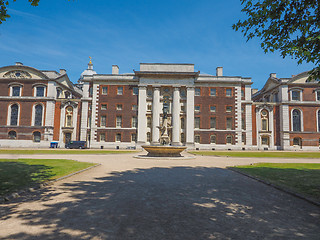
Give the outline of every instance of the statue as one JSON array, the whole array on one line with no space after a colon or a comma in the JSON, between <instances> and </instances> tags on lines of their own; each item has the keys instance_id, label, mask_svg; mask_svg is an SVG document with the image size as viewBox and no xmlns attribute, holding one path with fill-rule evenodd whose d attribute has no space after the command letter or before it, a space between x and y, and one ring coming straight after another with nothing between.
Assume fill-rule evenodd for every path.
<instances>
[{"instance_id":1,"label":"statue","mask_svg":"<svg viewBox=\"0 0 320 240\"><path fill-rule=\"evenodd\" d=\"M162 126L157 126L158 129L159 127L160 133L160 140L159 138L160 145L169 145L170 143L170 139L168 133L168 116L169 104L167 99L165 99L163 105L163 117Z\"/></svg>"}]
</instances>

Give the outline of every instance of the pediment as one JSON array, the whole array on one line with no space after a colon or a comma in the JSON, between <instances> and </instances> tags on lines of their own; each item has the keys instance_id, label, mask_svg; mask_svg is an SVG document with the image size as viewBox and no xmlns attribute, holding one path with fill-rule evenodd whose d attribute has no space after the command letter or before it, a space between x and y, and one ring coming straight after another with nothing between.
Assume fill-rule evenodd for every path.
<instances>
[{"instance_id":1,"label":"pediment","mask_svg":"<svg viewBox=\"0 0 320 240\"><path fill-rule=\"evenodd\" d=\"M266 92L280 85L279 84L279 83L277 79L273 78L269 78L266 83L262 89L262 92Z\"/></svg>"},{"instance_id":2,"label":"pediment","mask_svg":"<svg viewBox=\"0 0 320 240\"><path fill-rule=\"evenodd\" d=\"M34 68L26 66L17 66L13 65L15 66L9 66L0 68L0 78L5 78L17 80L18 79L37 79L41 80L48 79L48 78L45 74L38 70Z\"/></svg>"}]
</instances>

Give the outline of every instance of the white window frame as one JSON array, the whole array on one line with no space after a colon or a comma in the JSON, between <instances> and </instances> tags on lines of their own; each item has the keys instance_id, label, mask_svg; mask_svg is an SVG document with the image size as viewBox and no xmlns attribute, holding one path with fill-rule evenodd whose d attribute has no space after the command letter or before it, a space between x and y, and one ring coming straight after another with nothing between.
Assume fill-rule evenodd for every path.
<instances>
[{"instance_id":1,"label":"white window frame","mask_svg":"<svg viewBox=\"0 0 320 240\"><path fill-rule=\"evenodd\" d=\"M117 95L123 95L124 90L123 86L118 86L117 89ZM122 89L121 90L121 91L118 90Z\"/></svg>"},{"instance_id":2,"label":"white window frame","mask_svg":"<svg viewBox=\"0 0 320 240\"><path fill-rule=\"evenodd\" d=\"M15 82L8 85L10 86L9 90L9 96L14 97L20 97L22 96L22 92L23 84L17 83ZM13 96L13 87L20 87L20 89L19 96Z\"/></svg>"},{"instance_id":3,"label":"white window frame","mask_svg":"<svg viewBox=\"0 0 320 240\"><path fill-rule=\"evenodd\" d=\"M293 101L303 101L302 97L303 93L302 95L303 90L299 88L294 88L290 89L290 100ZM293 98L293 92L299 92L299 98L301 99L297 100L293 100L292 96Z\"/></svg>"},{"instance_id":4,"label":"white window frame","mask_svg":"<svg viewBox=\"0 0 320 240\"><path fill-rule=\"evenodd\" d=\"M122 133L116 133L115 136L115 142L121 142L122 135L121 134ZM120 135L120 140L117 139L117 135L118 137Z\"/></svg>"},{"instance_id":5,"label":"white window frame","mask_svg":"<svg viewBox=\"0 0 320 240\"><path fill-rule=\"evenodd\" d=\"M44 84L34 84L33 87L33 96L38 98L42 97L46 97L47 95L47 86ZM44 95L42 96L37 96L37 88L39 87L43 87L44 89Z\"/></svg>"},{"instance_id":6,"label":"white window frame","mask_svg":"<svg viewBox=\"0 0 320 240\"><path fill-rule=\"evenodd\" d=\"M45 108L43 103L35 103L32 108L32 126L40 127L40 126L36 126L35 123L35 107L38 105L42 105L42 123L41 121L42 125L41 126L45 126L44 122Z\"/></svg>"},{"instance_id":7,"label":"white window frame","mask_svg":"<svg viewBox=\"0 0 320 240\"><path fill-rule=\"evenodd\" d=\"M290 118L291 124L291 131L294 132L293 129L293 112L294 110L298 110L300 113L301 127L301 131L299 132L303 132L304 130L303 114L303 111L299 108L293 108L291 111L291 118L290 116L291 120Z\"/></svg>"},{"instance_id":8,"label":"white window frame","mask_svg":"<svg viewBox=\"0 0 320 240\"><path fill-rule=\"evenodd\" d=\"M316 95L315 93L316 101L320 101L320 89L319 89L315 90ZM319 100L318 98L319 95Z\"/></svg>"},{"instance_id":9,"label":"white window frame","mask_svg":"<svg viewBox=\"0 0 320 240\"><path fill-rule=\"evenodd\" d=\"M116 128L122 128L122 116L116 116ZM117 120L120 119L120 121ZM120 126L119 124L120 122Z\"/></svg>"},{"instance_id":10,"label":"white window frame","mask_svg":"<svg viewBox=\"0 0 320 240\"><path fill-rule=\"evenodd\" d=\"M8 106L7 122L7 126L14 126L9 124L11 124L11 106L17 104L18 106L18 112L17 125L13 125L15 126L19 126L20 124L20 117L21 107L19 103L13 103Z\"/></svg>"}]
</instances>

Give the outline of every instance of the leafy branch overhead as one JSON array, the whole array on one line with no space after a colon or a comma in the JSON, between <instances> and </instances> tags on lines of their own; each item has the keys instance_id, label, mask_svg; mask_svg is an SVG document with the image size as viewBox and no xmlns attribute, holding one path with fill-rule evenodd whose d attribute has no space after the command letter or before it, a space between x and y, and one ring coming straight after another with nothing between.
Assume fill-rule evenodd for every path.
<instances>
[{"instance_id":1,"label":"leafy branch overhead","mask_svg":"<svg viewBox=\"0 0 320 240\"><path fill-rule=\"evenodd\" d=\"M270 52L279 51L283 58L289 56L297 60L298 64L305 62L317 65L311 72L310 79L320 79L320 12L319 8L320 4L320 0L241 0L242 10L248 17L244 20L240 20L232 26L234 30L243 32L245 37L249 40L255 37L262 39L261 46L265 53Z\"/></svg>"},{"instance_id":2,"label":"leafy branch overhead","mask_svg":"<svg viewBox=\"0 0 320 240\"><path fill-rule=\"evenodd\" d=\"M2 24L5 20L6 22L6 19L10 17L10 16L7 11L7 6L9 5L9 1L5 0L0 0L0 24ZM40 0L28 0L32 6L38 6L38 4ZM13 0L14 3L17 0Z\"/></svg>"}]
</instances>

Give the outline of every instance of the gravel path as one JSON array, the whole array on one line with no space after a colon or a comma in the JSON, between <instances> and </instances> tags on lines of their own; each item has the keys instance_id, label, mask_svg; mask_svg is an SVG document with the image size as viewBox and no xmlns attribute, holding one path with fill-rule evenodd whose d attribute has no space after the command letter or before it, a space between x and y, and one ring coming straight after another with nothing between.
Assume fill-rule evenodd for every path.
<instances>
[{"instance_id":1,"label":"gravel path","mask_svg":"<svg viewBox=\"0 0 320 240\"><path fill-rule=\"evenodd\" d=\"M5 204L0 205L0 239L34 240L39 239L184 239L320 239L320 208L316 206L224 168L228 166L246 164L257 162L316 162L320 163L320 159L254 159L198 156L191 160L157 160L135 159L132 154L122 155L44 155L20 156L0 155L1 158L64 158L99 163L103 165L85 172L60 181L49 187Z\"/></svg>"}]
</instances>

